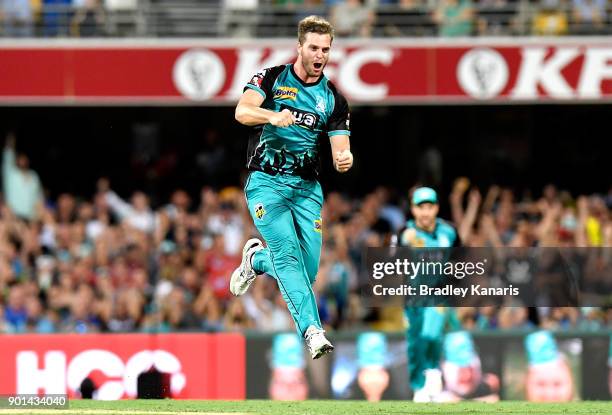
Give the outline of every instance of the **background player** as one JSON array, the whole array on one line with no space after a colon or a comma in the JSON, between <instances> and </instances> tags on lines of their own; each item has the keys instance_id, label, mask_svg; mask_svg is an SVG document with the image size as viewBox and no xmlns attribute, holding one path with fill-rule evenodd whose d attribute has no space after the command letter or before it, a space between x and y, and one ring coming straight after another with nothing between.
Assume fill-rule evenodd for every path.
<instances>
[{"instance_id":1,"label":"background player","mask_svg":"<svg viewBox=\"0 0 612 415\"><path fill-rule=\"evenodd\" d=\"M435 400L442 390L442 377L439 369L445 325L449 319L454 316L453 310L443 307L425 307L412 304L406 307L405 312L407 323L407 346L409 379L414 395L414 402L429 402ZM398 234L398 245L419 248L438 247L442 248L455 246L459 244L459 239L455 228L443 219L437 218L439 208L437 194L432 188L422 187L415 190L412 196L411 212L415 219L407 221L406 227Z\"/></svg>"},{"instance_id":2,"label":"background player","mask_svg":"<svg viewBox=\"0 0 612 415\"><path fill-rule=\"evenodd\" d=\"M342 173L351 168L353 161L349 141L349 114L347 102L322 72L328 62L333 36L333 28L325 19L311 15L300 22L298 28L297 61L293 63L265 69L254 76L246 86L236 109L236 119L242 124L254 127L249 146L247 167L251 172L244 187L250 213L258 230L266 241L266 249L259 239L248 240L243 250L242 264L232 274L230 288L233 294L240 295L245 293L258 274L265 273L274 277L293 317L299 335L305 339L313 360L333 350L322 329L315 296L312 289L318 270L322 240L321 210L323 202L323 192L317 179L319 160L319 136L329 135L335 169Z\"/></svg>"}]
</instances>

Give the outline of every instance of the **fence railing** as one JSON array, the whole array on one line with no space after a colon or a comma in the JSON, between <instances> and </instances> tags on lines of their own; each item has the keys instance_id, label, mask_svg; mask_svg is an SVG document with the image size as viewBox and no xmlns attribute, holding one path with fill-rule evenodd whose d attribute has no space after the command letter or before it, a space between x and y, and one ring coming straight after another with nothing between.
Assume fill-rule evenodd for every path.
<instances>
[{"instance_id":1,"label":"fence railing","mask_svg":"<svg viewBox=\"0 0 612 415\"><path fill-rule=\"evenodd\" d=\"M0 36L7 37L289 37L295 36L297 21L310 14L323 15L338 23L337 27L346 27L346 13L335 13L333 8L320 5L309 7L290 7L274 5L267 1L260 0L256 7L231 8L222 6L223 2L200 0L136 0L125 3L106 0L104 4L100 3L95 7L76 8L71 6L43 5L39 9L21 10L0 10ZM431 4L415 2L415 6L409 8L392 5L382 5L367 10L362 21L357 20L350 30L339 30L339 36L359 36L386 37L409 36L462 36L565 35L599 35L612 33L612 6L592 14L592 18L580 18L581 13L568 3L563 3L554 8L535 4L527 0L511 1L500 0L495 2L487 1L473 5L461 23L461 30L455 30L458 22L445 17L445 12L436 13L436 7ZM541 3L549 4L555 0Z\"/></svg>"}]
</instances>

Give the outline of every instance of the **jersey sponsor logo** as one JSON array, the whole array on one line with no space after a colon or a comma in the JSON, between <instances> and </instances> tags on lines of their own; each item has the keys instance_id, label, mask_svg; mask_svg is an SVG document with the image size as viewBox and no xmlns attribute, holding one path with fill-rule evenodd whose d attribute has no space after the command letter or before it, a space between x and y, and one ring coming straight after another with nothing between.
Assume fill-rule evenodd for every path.
<instances>
[{"instance_id":1,"label":"jersey sponsor logo","mask_svg":"<svg viewBox=\"0 0 612 415\"><path fill-rule=\"evenodd\" d=\"M289 99L294 100L297 98L298 90L297 88L284 86L280 86L275 90L274 94L274 98L277 99Z\"/></svg>"},{"instance_id":2,"label":"jersey sponsor logo","mask_svg":"<svg viewBox=\"0 0 612 415\"><path fill-rule=\"evenodd\" d=\"M311 130L315 129L318 123L319 119L319 115L309 112L300 110L290 106L283 104L281 106L281 111L285 109L289 109L295 117L295 125L304 128Z\"/></svg>"},{"instance_id":3,"label":"jersey sponsor logo","mask_svg":"<svg viewBox=\"0 0 612 415\"><path fill-rule=\"evenodd\" d=\"M262 203L257 203L254 208L255 217L258 219L262 219L265 216L266 212L266 211Z\"/></svg>"},{"instance_id":4,"label":"jersey sponsor logo","mask_svg":"<svg viewBox=\"0 0 612 415\"><path fill-rule=\"evenodd\" d=\"M315 232L322 233L322 221L319 217L319 219L314 220L314 228Z\"/></svg>"}]
</instances>

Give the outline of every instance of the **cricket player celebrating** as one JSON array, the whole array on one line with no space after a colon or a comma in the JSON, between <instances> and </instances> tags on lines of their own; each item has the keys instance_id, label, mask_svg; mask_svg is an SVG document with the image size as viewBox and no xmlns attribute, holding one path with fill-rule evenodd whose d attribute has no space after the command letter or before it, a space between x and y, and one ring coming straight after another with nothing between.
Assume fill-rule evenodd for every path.
<instances>
[{"instance_id":1,"label":"cricket player celebrating","mask_svg":"<svg viewBox=\"0 0 612 415\"><path fill-rule=\"evenodd\" d=\"M420 307L414 306L406 306L405 313L408 326L407 331L407 344L409 379L414 395L414 402L430 402L435 400L442 390L442 381L441 372L439 368L444 334L444 327L448 319L454 317L454 312L450 309L443 307ZM427 187L422 187L415 190L412 196L411 211L414 219L407 222L406 227L398 234L398 245L417 248L450 247L459 245L459 240L455 228L447 222L437 217L439 209L436 191Z\"/></svg>"},{"instance_id":2,"label":"cricket player celebrating","mask_svg":"<svg viewBox=\"0 0 612 415\"><path fill-rule=\"evenodd\" d=\"M319 165L319 137L327 135L330 139L334 168L342 174L354 165L349 140L349 111L347 101L322 72L328 61L333 37L333 27L322 17L310 16L300 22L298 28L297 60L293 63L265 69L254 76L247 84L236 108L235 117L241 124L254 127L249 144L247 166L250 172L245 188L248 207L258 230L265 240L267 247L258 239L250 239L244 247L241 265L231 274L230 289L234 295L243 295L258 275L265 273L275 278L295 323L299 335L304 338L313 360L332 351L333 347L324 335L312 286L318 271L322 240L322 227L321 212L323 201L322 188L317 180Z\"/></svg>"}]
</instances>

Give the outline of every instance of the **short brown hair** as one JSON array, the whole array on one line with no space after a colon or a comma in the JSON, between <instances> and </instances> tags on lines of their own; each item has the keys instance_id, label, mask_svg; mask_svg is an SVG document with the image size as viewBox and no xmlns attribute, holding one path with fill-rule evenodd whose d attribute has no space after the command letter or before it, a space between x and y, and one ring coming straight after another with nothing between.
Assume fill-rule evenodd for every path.
<instances>
[{"instance_id":1,"label":"short brown hair","mask_svg":"<svg viewBox=\"0 0 612 415\"><path fill-rule=\"evenodd\" d=\"M303 19L299 22L298 29L298 40L300 44L304 43L307 33L329 34L332 41L334 36L334 30L332 25L325 19L319 16L312 15Z\"/></svg>"}]
</instances>

